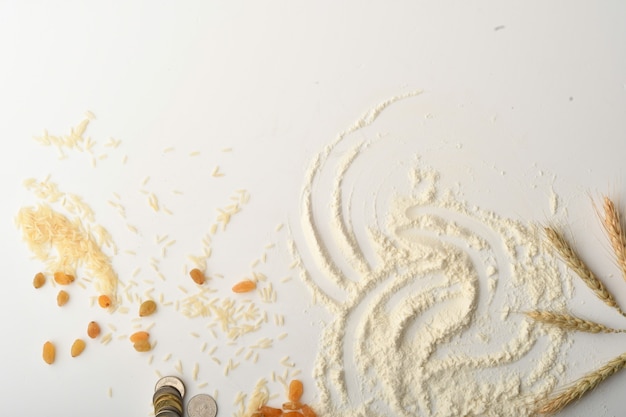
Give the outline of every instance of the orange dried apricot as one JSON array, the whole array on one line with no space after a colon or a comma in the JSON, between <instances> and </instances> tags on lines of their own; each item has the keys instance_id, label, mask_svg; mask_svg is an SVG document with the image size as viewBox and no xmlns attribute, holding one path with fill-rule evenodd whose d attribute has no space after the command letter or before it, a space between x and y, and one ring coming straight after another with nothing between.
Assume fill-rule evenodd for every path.
<instances>
[{"instance_id":1,"label":"orange dried apricot","mask_svg":"<svg viewBox=\"0 0 626 417\"><path fill-rule=\"evenodd\" d=\"M295 379L290 382L288 392L288 399L292 402L298 402L300 399L303 393L303 383L299 380Z\"/></svg>"},{"instance_id":2,"label":"orange dried apricot","mask_svg":"<svg viewBox=\"0 0 626 417\"><path fill-rule=\"evenodd\" d=\"M132 343L136 343L140 341L148 340L149 338L149 333L144 331L138 331L134 333L129 338Z\"/></svg>"},{"instance_id":3,"label":"orange dried apricot","mask_svg":"<svg viewBox=\"0 0 626 417\"><path fill-rule=\"evenodd\" d=\"M259 407L259 413L260 413L265 417L277 417L282 416L283 413L281 409L276 408L264 405L264 406Z\"/></svg>"},{"instance_id":4,"label":"orange dried apricot","mask_svg":"<svg viewBox=\"0 0 626 417\"><path fill-rule=\"evenodd\" d=\"M100 295L98 298L98 304L103 308L107 308L111 306L111 299L106 295Z\"/></svg>"},{"instance_id":5,"label":"orange dried apricot","mask_svg":"<svg viewBox=\"0 0 626 417\"><path fill-rule=\"evenodd\" d=\"M69 300L70 296L66 291L62 290L57 294L57 303L59 307L65 305Z\"/></svg>"},{"instance_id":6,"label":"orange dried apricot","mask_svg":"<svg viewBox=\"0 0 626 417\"><path fill-rule=\"evenodd\" d=\"M139 352L147 352L149 351L153 348L148 340L141 340L133 344L134 349Z\"/></svg>"},{"instance_id":7,"label":"orange dried apricot","mask_svg":"<svg viewBox=\"0 0 626 417\"><path fill-rule=\"evenodd\" d=\"M299 417L303 415L299 412L295 411L290 411L283 414L284 417Z\"/></svg>"},{"instance_id":8,"label":"orange dried apricot","mask_svg":"<svg viewBox=\"0 0 626 417\"><path fill-rule=\"evenodd\" d=\"M54 273L54 281L61 285L68 285L72 283L75 279L73 275L70 275L60 271Z\"/></svg>"},{"instance_id":9,"label":"orange dried apricot","mask_svg":"<svg viewBox=\"0 0 626 417\"><path fill-rule=\"evenodd\" d=\"M192 279L195 283L199 285L203 285L206 281L204 273L199 269L197 268L193 268L189 273Z\"/></svg>"},{"instance_id":10,"label":"orange dried apricot","mask_svg":"<svg viewBox=\"0 0 626 417\"><path fill-rule=\"evenodd\" d=\"M40 272L36 274L33 279L33 287L37 289L42 287L46 282L46 278L44 274Z\"/></svg>"},{"instance_id":11,"label":"orange dried apricot","mask_svg":"<svg viewBox=\"0 0 626 417\"><path fill-rule=\"evenodd\" d=\"M257 288L256 287L256 283L254 281L248 280L244 280L239 282L232 287L232 291L236 293L244 293L252 291Z\"/></svg>"},{"instance_id":12,"label":"orange dried apricot","mask_svg":"<svg viewBox=\"0 0 626 417\"><path fill-rule=\"evenodd\" d=\"M283 403L283 407L282 405L283 410L299 410L301 409L303 404L297 401L291 401L289 402Z\"/></svg>"},{"instance_id":13,"label":"orange dried apricot","mask_svg":"<svg viewBox=\"0 0 626 417\"><path fill-rule=\"evenodd\" d=\"M156 311L157 307L156 303L152 300L148 300L143 302L140 306L139 311L139 316L142 317L149 316L153 314Z\"/></svg>"},{"instance_id":14,"label":"orange dried apricot","mask_svg":"<svg viewBox=\"0 0 626 417\"><path fill-rule=\"evenodd\" d=\"M88 325L87 332L88 336L93 339L97 337L100 333L101 329L98 323L94 321L91 321Z\"/></svg>"},{"instance_id":15,"label":"orange dried apricot","mask_svg":"<svg viewBox=\"0 0 626 417\"><path fill-rule=\"evenodd\" d=\"M81 339L76 339L73 344L71 348L71 356L74 357L79 356L84 350L86 346L86 343Z\"/></svg>"},{"instance_id":16,"label":"orange dried apricot","mask_svg":"<svg viewBox=\"0 0 626 417\"><path fill-rule=\"evenodd\" d=\"M301 411L304 417L317 417L317 415L313 409L308 405L303 405Z\"/></svg>"},{"instance_id":17,"label":"orange dried apricot","mask_svg":"<svg viewBox=\"0 0 626 417\"><path fill-rule=\"evenodd\" d=\"M46 341L43 347L43 354L42 352L43 359L47 364L51 364L54 363L56 354L56 349L53 343L49 341Z\"/></svg>"}]
</instances>

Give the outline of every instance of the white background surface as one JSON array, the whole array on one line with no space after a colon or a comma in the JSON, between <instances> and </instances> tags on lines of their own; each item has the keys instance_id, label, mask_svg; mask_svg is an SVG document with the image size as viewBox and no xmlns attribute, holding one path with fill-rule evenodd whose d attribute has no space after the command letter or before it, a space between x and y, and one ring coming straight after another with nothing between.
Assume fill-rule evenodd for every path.
<instances>
[{"instance_id":1,"label":"white background surface","mask_svg":"<svg viewBox=\"0 0 626 417\"><path fill-rule=\"evenodd\" d=\"M211 267L227 276L242 277L269 242L277 243L262 271L277 280L291 273L294 278L271 311L289 315L285 326L290 336L255 364L224 378L220 367L201 366L200 380L209 382L208 392L219 389L220 415L230 415L232 399L237 391L250 392L257 379L266 376L287 353L303 372L306 387L314 386L309 376L320 319L315 309L302 309L311 299L288 266L292 261L284 249L285 233L274 232L277 223L297 223L300 188L310 159L365 111L391 96L423 89L418 117L434 116L450 122L435 132L416 136L426 162L437 167L449 183L458 182L468 200L506 216L535 221L549 220L551 187L562 197L570 229L580 250L602 276L615 275L608 285L625 305L626 289L613 264L588 196L606 193L623 199L626 126L626 6L621 2L381 2L99 2L0 2L0 130L3 203L0 207L3 289L1 308L2 353L0 387L4 410L23 415L148 415L156 368L165 374L173 371L173 361L162 363L160 358L170 351L189 369L197 359L200 343L187 336L198 325L174 315L176 332L160 335L153 366L117 339L106 347L93 342L76 361L61 351L56 365L49 367L40 360L42 342L52 337L66 348L91 317L130 328L128 319L112 318L88 305L89 291L78 291L65 311L56 307L51 286L35 293L30 278L42 265L32 260L12 221L20 207L37 202L21 185L23 178L51 176L66 191L81 194L96 212L96 220L111 230L120 247L135 250L146 258L154 254L154 234L170 233L179 242L163 263L171 275L179 273L187 254L197 250L203 233L234 190L245 187L252 200L216 243ZM45 130L62 135L80 120L87 109L97 114L87 134L102 144L111 136L123 143L93 170L86 155L72 154L66 162L57 159L54 150L41 147L31 139ZM576 335L568 367L578 376L623 351L626 337ZM625 374L619 374L562 415L622 415ZM139 189L146 174L159 196L181 188L185 197L166 200L176 215L167 221L150 213ZM573 310L624 328L613 314L580 288L571 304ZM122 194L143 235L130 235L106 202L114 191ZM148 261L119 257L114 262L121 275L132 272L138 263L149 272ZM209 176L216 164L227 174L219 180ZM171 155L161 153L169 145L177 149ZM535 178L539 169L547 172L544 180ZM315 402L312 388L304 399ZM232 154L219 151L232 146Z\"/></svg>"}]
</instances>

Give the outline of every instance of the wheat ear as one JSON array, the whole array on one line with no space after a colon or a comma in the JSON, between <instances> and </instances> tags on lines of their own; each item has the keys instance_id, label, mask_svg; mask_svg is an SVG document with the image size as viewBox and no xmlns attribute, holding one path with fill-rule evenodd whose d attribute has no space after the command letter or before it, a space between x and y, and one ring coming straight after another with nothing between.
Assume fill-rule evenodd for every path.
<instances>
[{"instance_id":1,"label":"wheat ear","mask_svg":"<svg viewBox=\"0 0 626 417\"><path fill-rule=\"evenodd\" d=\"M597 387L600 383L626 366L626 352L607 363L595 371L584 376L568 387L563 390L557 395L547 399L538 407L538 413L551 415L560 411L573 401L579 399L586 393Z\"/></svg>"},{"instance_id":2,"label":"wheat ear","mask_svg":"<svg viewBox=\"0 0 626 417\"><path fill-rule=\"evenodd\" d=\"M553 227L545 227L544 229L549 242L562 259L583 281L596 295L600 299L607 305L616 309L621 315L626 316L613 297L603 284L579 257L562 235L557 232Z\"/></svg>"},{"instance_id":3,"label":"wheat ear","mask_svg":"<svg viewBox=\"0 0 626 417\"><path fill-rule=\"evenodd\" d=\"M626 280L626 239L620 218L619 212L617 210L614 203L606 195L603 202L604 216L601 220L607 234L616 257L618 266L621 270L624 280Z\"/></svg>"},{"instance_id":4,"label":"wheat ear","mask_svg":"<svg viewBox=\"0 0 626 417\"><path fill-rule=\"evenodd\" d=\"M625 330L619 330L608 327L604 325L587 320L571 315L556 313L548 311L531 311L524 314L536 321L546 324L555 326L564 330L577 331L593 333L621 333Z\"/></svg>"}]
</instances>

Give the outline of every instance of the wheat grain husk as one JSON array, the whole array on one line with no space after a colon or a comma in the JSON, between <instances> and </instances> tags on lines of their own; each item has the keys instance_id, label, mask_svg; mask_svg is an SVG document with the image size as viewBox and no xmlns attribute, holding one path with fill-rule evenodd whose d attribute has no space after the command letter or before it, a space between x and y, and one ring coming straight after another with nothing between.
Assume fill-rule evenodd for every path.
<instances>
[{"instance_id":1,"label":"wheat grain husk","mask_svg":"<svg viewBox=\"0 0 626 417\"><path fill-rule=\"evenodd\" d=\"M592 390L609 377L622 369L626 366L626 352L607 363L598 369L584 376L568 387L564 389L557 395L553 397L549 397L540 404L537 411L539 414L550 415L556 414L572 402L579 399Z\"/></svg>"},{"instance_id":2,"label":"wheat grain husk","mask_svg":"<svg viewBox=\"0 0 626 417\"><path fill-rule=\"evenodd\" d=\"M571 315L558 313L547 311L530 311L525 313L529 317L536 321L570 331L578 331L592 333L621 333L625 330L619 330L608 327L602 324L587 320Z\"/></svg>"},{"instance_id":3,"label":"wheat grain husk","mask_svg":"<svg viewBox=\"0 0 626 417\"><path fill-rule=\"evenodd\" d=\"M555 228L545 226L544 230L548 241L552 247L558 254L571 270L573 270L582 280L596 295L601 300L609 306L617 310L621 315L626 316L626 315L617 303L612 294L608 291L604 285L581 259L567 241Z\"/></svg>"}]
</instances>

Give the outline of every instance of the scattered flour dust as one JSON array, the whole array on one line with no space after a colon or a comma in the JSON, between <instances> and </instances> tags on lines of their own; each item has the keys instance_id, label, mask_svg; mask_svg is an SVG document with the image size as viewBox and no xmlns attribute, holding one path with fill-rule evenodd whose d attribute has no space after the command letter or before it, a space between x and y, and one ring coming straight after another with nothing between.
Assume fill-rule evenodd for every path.
<instances>
[{"instance_id":1,"label":"scattered flour dust","mask_svg":"<svg viewBox=\"0 0 626 417\"><path fill-rule=\"evenodd\" d=\"M420 95L416 92L388 100L366 114L317 156L308 172L302 194L301 230L294 227L291 250L301 266L301 276L310 288L316 302L327 308L332 317L324 328L314 371L320 395L314 409L322 416L472 416L531 415L536 400L548 394L557 384L564 370L559 359L570 345L562 331L532 324L521 312L533 309L555 309L564 305L563 275L556 260L543 248L537 228L464 203L458 193L442 186L438 172L414 157L407 166L394 161L397 171L381 165L378 155L395 144L392 138L380 136L374 123L383 111L393 111L393 103ZM405 191L398 188L393 172L400 172ZM397 159L406 158L402 151Z\"/></svg>"}]
</instances>

